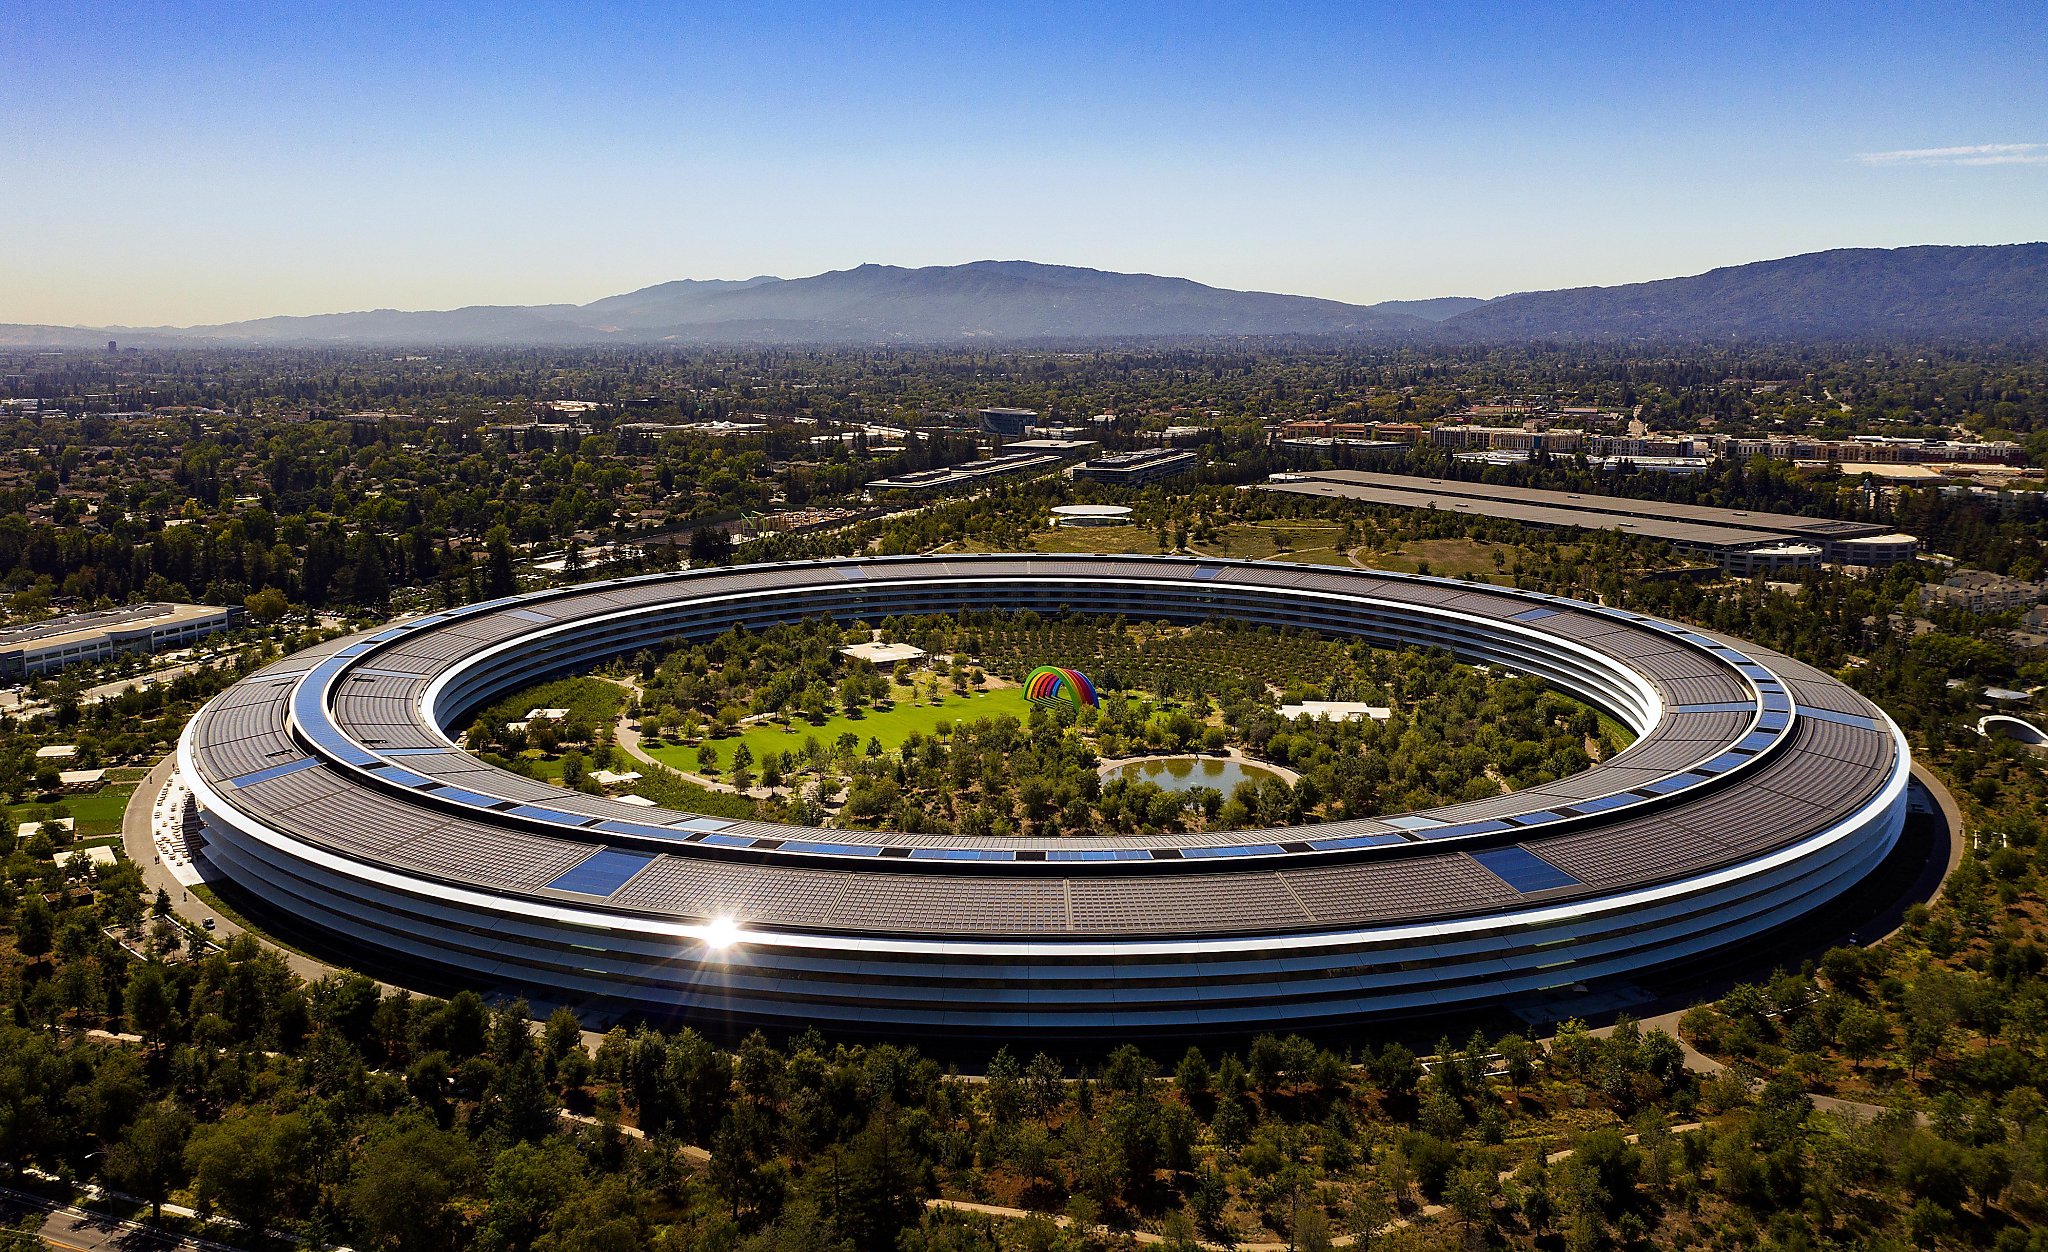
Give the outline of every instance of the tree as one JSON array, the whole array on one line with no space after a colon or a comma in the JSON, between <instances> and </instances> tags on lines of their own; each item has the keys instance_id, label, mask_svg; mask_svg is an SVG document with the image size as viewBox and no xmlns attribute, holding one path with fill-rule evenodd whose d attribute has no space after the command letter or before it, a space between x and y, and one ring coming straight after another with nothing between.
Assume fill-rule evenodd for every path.
<instances>
[{"instance_id":1,"label":"tree","mask_svg":"<svg viewBox=\"0 0 2048 1252\"><path fill-rule=\"evenodd\" d=\"M1175 1080L1184 1100L1192 1106L1199 1100L1206 1100L1211 1093L1212 1071L1200 1048L1191 1046L1176 1067Z\"/></svg>"},{"instance_id":2,"label":"tree","mask_svg":"<svg viewBox=\"0 0 2048 1252\"><path fill-rule=\"evenodd\" d=\"M1845 1055L1859 1065L1877 1057L1891 1041L1891 1029L1883 1015L1874 1009L1859 1003L1853 1003L1844 1008L1836 1027L1836 1037Z\"/></svg>"},{"instance_id":3,"label":"tree","mask_svg":"<svg viewBox=\"0 0 2048 1252\"><path fill-rule=\"evenodd\" d=\"M1291 1231L1293 1246L1300 1252L1329 1252L1334 1247L1333 1234L1329 1220L1319 1203L1311 1203L1302 1209Z\"/></svg>"},{"instance_id":4,"label":"tree","mask_svg":"<svg viewBox=\"0 0 2048 1252\"><path fill-rule=\"evenodd\" d=\"M194 1176L194 1190L201 1204L216 1206L251 1232L267 1231L279 1217L293 1213L310 1182L303 1168L310 1143L310 1130L302 1115L261 1110L240 1113L200 1128L191 1136L185 1151L185 1164Z\"/></svg>"},{"instance_id":5,"label":"tree","mask_svg":"<svg viewBox=\"0 0 2048 1252\"><path fill-rule=\"evenodd\" d=\"M356 1153L341 1200L362 1233L362 1244L413 1252L461 1247L465 1221L457 1199L467 1190L478 1168L467 1136L438 1128L414 1115L377 1133Z\"/></svg>"},{"instance_id":6,"label":"tree","mask_svg":"<svg viewBox=\"0 0 2048 1252\"><path fill-rule=\"evenodd\" d=\"M692 566L720 565L730 563L733 553L733 544L730 534L720 528L706 525L692 531L689 546L689 560Z\"/></svg>"},{"instance_id":7,"label":"tree","mask_svg":"<svg viewBox=\"0 0 2048 1252\"><path fill-rule=\"evenodd\" d=\"M1105 1061L1102 1073L1102 1082L1111 1090L1130 1095L1143 1094L1158 1071L1156 1065L1133 1045L1125 1043L1113 1051Z\"/></svg>"},{"instance_id":8,"label":"tree","mask_svg":"<svg viewBox=\"0 0 2048 1252\"><path fill-rule=\"evenodd\" d=\"M359 538L357 552L351 573L350 595L353 603L381 609L388 604L390 585L384 558L382 542L373 536L366 535Z\"/></svg>"},{"instance_id":9,"label":"tree","mask_svg":"<svg viewBox=\"0 0 2048 1252\"><path fill-rule=\"evenodd\" d=\"M1497 1045L1511 1089L1518 1099L1522 1088L1535 1077L1535 1049L1529 1041L1520 1035L1511 1033L1501 1038Z\"/></svg>"},{"instance_id":10,"label":"tree","mask_svg":"<svg viewBox=\"0 0 2048 1252\"><path fill-rule=\"evenodd\" d=\"M496 599L514 594L517 590L510 533L506 527L501 525L491 528L486 537L487 554L486 565L485 594L487 598Z\"/></svg>"},{"instance_id":11,"label":"tree","mask_svg":"<svg viewBox=\"0 0 2048 1252\"><path fill-rule=\"evenodd\" d=\"M837 1238L856 1248L893 1248L901 1231L915 1221L926 1188L926 1167L913 1151L893 1109L885 1106L873 1115L864 1129L842 1150L835 1150L830 1161L813 1168L810 1175L812 1198L826 1216Z\"/></svg>"},{"instance_id":12,"label":"tree","mask_svg":"<svg viewBox=\"0 0 2048 1252\"><path fill-rule=\"evenodd\" d=\"M17 950L23 955L32 959L39 959L51 951L55 927L54 915L38 889L32 889L26 892L18 909L15 924Z\"/></svg>"},{"instance_id":13,"label":"tree","mask_svg":"<svg viewBox=\"0 0 2048 1252\"><path fill-rule=\"evenodd\" d=\"M989 1115L998 1125L1006 1125L1015 1121L1026 1098L1022 1068L1006 1046L999 1049L991 1058L986 1068L985 1093Z\"/></svg>"},{"instance_id":14,"label":"tree","mask_svg":"<svg viewBox=\"0 0 2048 1252\"><path fill-rule=\"evenodd\" d=\"M274 587L269 587L245 597L243 602L245 611L252 620L262 625L271 625L282 619L291 609L290 602L282 591Z\"/></svg>"},{"instance_id":15,"label":"tree","mask_svg":"<svg viewBox=\"0 0 2048 1252\"><path fill-rule=\"evenodd\" d=\"M539 1059L531 1048L522 1049L509 1061L498 1066L485 1092L481 1111L486 1124L496 1127L511 1139L529 1142L537 1141L551 1131L559 1108L546 1086Z\"/></svg>"},{"instance_id":16,"label":"tree","mask_svg":"<svg viewBox=\"0 0 2048 1252\"><path fill-rule=\"evenodd\" d=\"M136 965L123 1003L129 1020L153 1047L160 1046L170 1026L175 1011L172 995L161 964L151 961Z\"/></svg>"},{"instance_id":17,"label":"tree","mask_svg":"<svg viewBox=\"0 0 2048 1252\"><path fill-rule=\"evenodd\" d=\"M510 1252L531 1247L547 1226L550 1216L586 1187L585 1167L580 1157L564 1143L554 1142L539 1144L516 1144L500 1152L492 1164L484 1188L486 1204L476 1245L484 1252Z\"/></svg>"},{"instance_id":18,"label":"tree","mask_svg":"<svg viewBox=\"0 0 2048 1252\"><path fill-rule=\"evenodd\" d=\"M1497 1186L1497 1180L1492 1169L1482 1166L1461 1168L1454 1172L1445 1191L1446 1201L1459 1218L1464 1230L1469 1238L1473 1226L1489 1220L1492 1212L1492 1198Z\"/></svg>"},{"instance_id":19,"label":"tree","mask_svg":"<svg viewBox=\"0 0 2048 1252\"><path fill-rule=\"evenodd\" d=\"M1060 1061L1043 1052L1038 1052L1025 1069L1023 1079L1034 1114L1043 1120L1062 1106L1065 1100L1065 1073Z\"/></svg>"},{"instance_id":20,"label":"tree","mask_svg":"<svg viewBox=\"0 0 2048 1252\"><path fill-rule=\"evenodd\" d=\"M188 1177L183 1154L194 1123L190 1115L170 1099L148 1106L130 1125L120 1141L107 1154L107 1172L117 1185L151 1203L152 1220L161 1221L163 1201Z\"/></svg>"},{"instance_id":21,"label":"tree","mask_svg":"<svg viewBox=\"0 0 2048 1252\"><path fill-rule=\"evenodd\" d=\"M1390 1043L1372 1058L1369 1068L1375 1082L1383 1094L1391 1099L1400 1099L1413 1095L1422 1072L1413 1051L1398 1043Z\"/></svg>"}]
</instances>

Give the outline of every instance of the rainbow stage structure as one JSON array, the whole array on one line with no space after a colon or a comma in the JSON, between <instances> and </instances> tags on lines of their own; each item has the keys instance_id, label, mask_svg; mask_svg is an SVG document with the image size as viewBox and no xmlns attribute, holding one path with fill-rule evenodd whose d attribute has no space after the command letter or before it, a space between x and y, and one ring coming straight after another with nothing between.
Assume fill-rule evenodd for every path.
<instances>
[{"instance_id":1,"label":"rainbow stage structure","mask_svg":"<svg viewBox=\"0 0 2048 1252\"><path fill-rule=\"evenodd\" d=\"M1094 686L1086 675L1076 670L1060 667L1042 666L1033 670L1026 678L1023 689L1027 700L1036 706L1049 707L1060 704L1070 704L1076 707L1097 707L1098 699Z\"/></svg>"}]
</instances>

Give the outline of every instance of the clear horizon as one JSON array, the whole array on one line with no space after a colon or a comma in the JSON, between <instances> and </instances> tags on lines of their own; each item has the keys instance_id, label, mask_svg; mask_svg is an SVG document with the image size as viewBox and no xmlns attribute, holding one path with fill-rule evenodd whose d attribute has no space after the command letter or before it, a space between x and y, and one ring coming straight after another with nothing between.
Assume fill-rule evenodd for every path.
<instances>
[{"instance_id":1,"label":"clear horizon","mask_svg":"<svg viewBox=\"0 0 2048 1252\"><path fill-rule=\"evenodd\" d=\"M2048 27L2021 7L1726 6L1689 13L1566 6L1511 12L1311 4L1275 14L1199 7L987 11L935 6L883 17L804 4L653 14L628 6L354 7L345 14L104 4L41 6L0 19L0 107L16 175L0 260L0 322L149 326L368 309L583 302L677 278L798 277L870 261L907 267L1022 258L1359 303L1643 281L1828 248L2028 242L2048 238Z\"/></svg>"}]
</instances>

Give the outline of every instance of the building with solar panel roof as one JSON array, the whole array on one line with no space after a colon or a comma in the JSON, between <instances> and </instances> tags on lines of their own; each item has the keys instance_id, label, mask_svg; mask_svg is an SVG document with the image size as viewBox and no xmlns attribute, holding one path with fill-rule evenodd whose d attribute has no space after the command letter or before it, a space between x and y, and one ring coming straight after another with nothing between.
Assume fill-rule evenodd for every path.
<instances>
[{"instance_id":1,"label":"building with solar panel roof","mask_svg":"<svg viewBox=\"0 0 2048 1252\"><path fill-rule=\"evenodd\" d=\"M297 654L243 680L200 710L181 739L177 767L199 810L209 862L238 889L325 935L337 951L375 953L480 989L739 1032L757 1026L852 1032L1121 1038L1136 1034L1238 1034L1513 1003L1700 957L1794 924L1857 884L1890 852L1902 829L1909 761L1904 739L1884 713L1832 677L1792 659L1712 632L1563 598L1427 577L1299 565L1163 557L946 555L734 567L582 585L439 612ZM1589 770L1516 793L1413 812L1271 829L1033 838L815 828L646 807L563 789L494 768L458 747L449 733L473 710L520 687L652 646L821 614L846 622L997 607L1057 614L1063 606L1185 624L1227 618L1391 646L1443 647L1464 661L1536 676L1617 718L1638 736L1628 749Z\"/></svg>"}]
</instances>

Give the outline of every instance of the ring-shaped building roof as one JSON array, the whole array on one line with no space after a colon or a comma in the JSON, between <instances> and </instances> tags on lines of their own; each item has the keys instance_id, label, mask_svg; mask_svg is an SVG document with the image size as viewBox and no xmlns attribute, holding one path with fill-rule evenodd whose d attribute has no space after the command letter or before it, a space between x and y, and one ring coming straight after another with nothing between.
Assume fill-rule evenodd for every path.
<instances>
[{"instance_id":1,"label":"ring-shaped building roof","mask_svg":"<svg viewBox=\"0 0 2048 1252\"><path fill-rule=\"evenodd\" d=\"M1395 573L1205 559L1067 556L933 556L736 567L591 584L438 612L298 654L240 682L196 715L180 746L180 770L207 820L210 860L243 884L349 939L538 994L774 1021L988 1023L1080 1030L1194 1020L1243 1025L1305 998L1312 1018L1484 999L1688 955L1783 922L1842 889L1891 847L1903 815L1904 741L1882 712L1831 676L1783 656L1695 628L1554 596ZM452 742L455 720L510 690L641 648L821 614L847 621L982 608L1099 613L1184 622L1229 619L1396 646L1445 647L1463 660L1539 677L1621 719L1639 737L1609 762L1525 791L1408 813L1260 830L1022 839L802 827L651 809L541 783L485 764ZM1201 987L1255 983L1265 962L1274 992L1167 1002Z\"/></svg>"}]
</instances>

